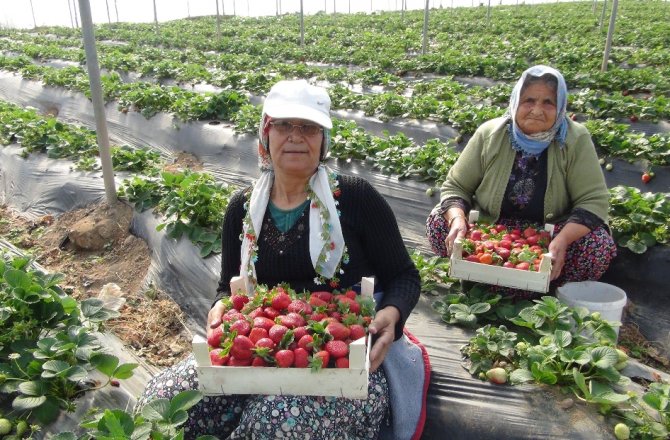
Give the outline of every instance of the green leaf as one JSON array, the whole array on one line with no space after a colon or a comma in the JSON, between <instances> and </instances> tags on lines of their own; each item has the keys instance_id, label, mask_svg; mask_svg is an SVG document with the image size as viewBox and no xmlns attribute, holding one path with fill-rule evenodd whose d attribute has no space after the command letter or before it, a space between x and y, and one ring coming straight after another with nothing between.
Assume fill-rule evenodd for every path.
<instances>
[{"instance_id":1,"label":"green leaf","mask_svg":"<svg viewBox=\"0 0 670 440\"><path fill-rule=\"evenodd\" d=\"M166 399L156 399L151 401L143 407L141 412L144 417L148 420L157 422L162 421L169 421L170 412L170 401Z\"/></svg>"},{"instance_id":2,"label":"green leaf","mask_svg":"<svg viewBox=\"0 0 670 440\"><path fill-rule=\"evenodd\" d=\"M514 384L518 384L530 382L534 381L533 374L529 370L520 368L513 371L512 372L509 377L510 383Z\"/></svg>"},{"instance_id":3,"label":"green leaf","mask_svg":"<svg viewBox=\"0 0 670 440\"><path fill-rule=\"evenodd\" d=\"M199 391L195 390L187 390L181 392L172 398L170 405L170 410L171 414L173 414L180 410L184 410L186 411L192 407L196 404L203 398L203 394Z\"/></svg>"},{"instance_id":4,"label":"green leaf","mask_svg":"<svg viewBox=\"0 0 670 440\"><path fill-rule=\"evenodd\" d=\"M178 411L174 413L171 417L171 424L174 426L178 426L184 423L188 420L188 414L186 411L182 410L178 410Z\"/></svg>"},{"instance_id":5,"label":"green leaf","mask_svg":"<svg viewBox=\"0 0 670 440\"><path fill-rule=\"evenodd\" d=\"M61 432L51 437L52 440L77 440L77 436L72 432L66 431L68 432Z\"/></svg>"},{"instance_id":6,"label":"green leaf","mask_svg":"<svg viewBox=\"0 0 670 440\"><path fill-rule=\"evenodd\" d=\"M563 330L556 330L554 333L554 341L559 347L563 348L567 347L571 344L572 340L572 335L570 332Z\"/></svg>"},{"instance_id":7,"label":"green leaf","mask_svg":"<svg viewBox=\"0 0 670 440\"><path fill-rule=\"evenodd\" d=\"M14 269L10 269L5 271L4 278L7 284L12 287L15 288L29 289L32 284L31 278L26 272L19 270Z\"/></svg>"},{"instance_id":8,"label":"green leaf","mask_svg":"<svg viewBox=\"0 0 670 440\"><path fill-rule=\"evenodd\" d=\"M631 398L626 394L620 394L613 391L611 387L596 380L592 380L589 385L590 387L591 397L589 400L597 403L612 404L618 404L626 401Z\"/></svg>"},{"instance_id":9,"label":"green leaf","mask_svg":"<svg viewBox=\"0 0 670 440\"><path fill-rule=\"evenodd\" d=\"M618 361L618 355L615 349L611 347L603 346L599 346L592 350L591 353L592 362L595 366L599 368L604 369L615 366Z\"/></svg>"},{"instance_id":10,"label":"green leaf","mask_svg":"<svg viewBox=\"0 0 670 440\"><path fill-rule=\"evenodd\" d=\"M12 408L19 411L23 411L32 410L39 407L47 401L47 397L43 395L41 396L30 396L18 395L12 403Z\"/></svg>"},{"instance_id":11,"label":"green leaf","mask_svg":"<svg viewBox=\"0 0 670 440\"><path fill-rule=\"evenodd\" d=\"M490 310L492 306L488 303L477 303L470 306L470 312L474 314L481 314L486 312Z\"/></svg>"},{"instance_id":12,"label":"green leaf","mask_svg":"<svg viewBox=\"0 0 670 440\"><path fill-rule=\"evenodd\" d=\"M69 363L59 360L49 360L42 365L43 372L42 373L42 377L47 378L51 378L57 376L64 376L65 374L71 367Z\"/></svg>"},{"instance_id":13,"label":"green leaf","mask_svg":"<svg viewBox=\"0 0 670 440\"><path fill-rule=\"evenodd\" d=\"M95 353L90 357L90 362L93 367L102 373L109 377L113 376L115 370L119 363L119 360L116 356L105 353Z\"/></svg>"},{"instance_id":14,"label":"green leaf","mask_svg":"<svg viewBox=\"0 0 670 440\"><path fill-rule=\"evenodd\" d=\"M46 382L40 381L30 381L26 382L19 383L18 389L21 393L30 396L41 396L45 395L48 391L48 386Z\"/></svg>"},{"instance_id":15,"label":"green leaf","mask_svg":"<svg viewBox=\"0 0 670 440\"><path fill-rule=\"evenodd\" d=\"M119 379L127 379L133 376L133 370L138 367L138 364L130 363L124 363L116 368L112 376Z\"/></svg>"}]
</instances>

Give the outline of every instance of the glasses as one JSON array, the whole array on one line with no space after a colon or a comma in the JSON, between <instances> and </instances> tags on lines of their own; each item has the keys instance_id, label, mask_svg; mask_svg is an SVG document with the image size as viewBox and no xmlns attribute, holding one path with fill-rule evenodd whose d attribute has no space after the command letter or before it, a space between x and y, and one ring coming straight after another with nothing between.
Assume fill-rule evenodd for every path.
<instances>
[{"instance_id":1,"label":"glasses","mask_svg":"<svg viewBox=\"0 0 670 440\"><path fill-rule=\"evenodd\" d=\"M296 127L302 135L307 136L314 136L320 133L323 129L320 125L314 124L295 124L291 122L287 121L273 121L269 123L275 128L278 133L285 135L290 134Z\"/></svg>"}]
</instances>

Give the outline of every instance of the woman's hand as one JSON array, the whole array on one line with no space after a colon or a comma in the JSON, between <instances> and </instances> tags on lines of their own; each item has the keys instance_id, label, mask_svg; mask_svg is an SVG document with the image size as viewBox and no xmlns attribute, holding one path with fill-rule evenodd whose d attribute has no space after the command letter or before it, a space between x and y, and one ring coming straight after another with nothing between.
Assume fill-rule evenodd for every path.
<instances>
[{"instance_id":1,"label":"woman's hand","mask_svg":"<svg viewBox=\"0 0 670 440\"><path fill-rule=\"evenodd\" d=\"M468 223L464 213L461 209L453 208L445 213L445 220L447 221L449 228L449 232L445 241L447 252L447 257L451 256L454 243L457 238L464 238L468 230Z\"/></svg>"},{"instance_id":2,"label":"woman's hand","mask_svg":"<svg viewBox=\"0 0 670 440\"><path fill-rule=\"evenodd\" d=\"M548 250L552 256L552 264L551 279L552 281L558 278L562 271L565 262L565 258L567 250L568 245L559 235L552 240L549 245Z\"/></svg>"},{"instance_id":3,"label":"woman's hand","mask_svg":"<svg viewBox=\"0 0 670 440\"><path fill-rule=\"evenodd\" d=\"M206 330L208 339L214 329L221 325L222 321L222 317L226 310L224 305L222 301L217 301L213 307L210 310L208 314Z\"/></svg>"},{"instance_id":4,"label":"woman's hand","mask_svg":"<svg viewBox=\"0 0 670 440\"><path fill-rule=\"evenodd\" d=\"M400 319L400 312L395 306L388 306L376 312L374 319L368 329L370 334L377 337L372 347L370 355L371 372L376 371L382 363L395 338L395 329L396 325Z\"/></svg>"}]
</instances>

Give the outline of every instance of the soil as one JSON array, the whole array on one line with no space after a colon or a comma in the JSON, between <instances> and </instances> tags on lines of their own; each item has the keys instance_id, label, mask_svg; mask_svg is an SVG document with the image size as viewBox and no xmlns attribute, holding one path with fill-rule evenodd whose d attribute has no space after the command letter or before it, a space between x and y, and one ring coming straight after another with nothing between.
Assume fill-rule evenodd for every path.
<instances>
[{"instance_id":1,"label":"soil","mask_svg":"<svg viewBox=\"0 0 670 440\"><path fill-rule=\"evenodd\" d=\"M106 327L149 364L159 367L170 366L190 354L192 337L185 324L185 316L178 305L165 293L156 289L147 277L148 270L151 264L151 252L144 241L130 233L130 225L133 213L133 208L121 202L111 207L104 202L65 213L57 217L50 215L35 219L30 219L0 204L0 236L33 258L33 260L49 272L62 273L65 277L61 285L67 293L79 300L92 297L102 298L108 307L118 309L120 316L106 323ZM202 166L195 156L182 152L169 166L172 171L186 168L197 169Z\"/></svg>"}]
</instances>

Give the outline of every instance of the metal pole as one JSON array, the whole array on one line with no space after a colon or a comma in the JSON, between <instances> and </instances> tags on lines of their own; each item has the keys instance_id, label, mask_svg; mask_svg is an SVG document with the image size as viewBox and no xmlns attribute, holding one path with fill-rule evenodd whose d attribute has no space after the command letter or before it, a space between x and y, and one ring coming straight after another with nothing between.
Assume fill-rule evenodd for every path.
<instances>
[{"instance_id":1,"label":"metal pole","mask_svg":"<svg viewBox=\"0 0 670 440\"><path fill-rule=\"evenodd\" d=\"M427 35L428 29L429 7L429 1L431 0L426 0L425 7L424 16L423 35L422 54L425 55L427 51Z\"/></svg>"},{"instance_id":2,"label":"metal pole","mask_svg":"<svg viewBox=\"0 0 670 440\"><path fill-rule=\"evenodd\" d=\"M276 16L279 16L279 0L275 0L276 6Z\"/></svg>"},{"instance_id":3,"label":"metal pole","mask_svg":"<svg viewBox=\"0 0 670 440\"><path fill-rule=\"evenodd\" d=\"M190 18L190 5L189 0L186 0L187 12L187 17ZM218 0L216 0L217 2L217 12L218 10Z\"/></svg>"},{"instance_id":4,"label":"metal pole","mask_svg":"<svg viewBox=\"0 0 670 440\"><path fill-rule=\"evenodd\" d=\"M336 12L336 0L333 0L333 13L335 16Z\"/></svg>"},{"instance_id":5,"label":"metal pole","mask_svg":"<svg viewBox=\"0 0 670 440\"><path fill-rule=\"evenodd\" d=\"M251 16L250 15L250 11L249 0L247 0L247 17Z\"/></svg>"},{"instance_id":6,"label":"metal pole","mask_svg":"<svg viewBox=\"0 0 670 440\"><path fill-rule=\"evenodd\" d=\"M119 18L118 9L117 0L114 0L115 11L116 15L116 20L117 24L119 22Z\"/></svg>"},{"instance_id":7,"label":"metal pole","mask_svg":"<svg viewBox=\"0 0 670 440\"><path fill-rule=\"evenodd\" d=\"M216 1L216 19L217 37L217 41L220 42L221 36L220 16L219 11L219 5L218 0L214 0Z\"/></svg>"},{"instance_id":8,"label":"metal pole","mask_svg":"<svg viewBox=\"0 0 670 440\"><path fill-rule=\"evenodd\" d=\"M328 12L327 11L327 0L324 0L324 13Z\"/></svg>"},{"instance_id":9,"label":"metal pole","mask_svg":"<svg viewBox=\"0 0 670 440\"><path fill-rule=\"evenodd\" d=\"M607 7L607 0L604 0L603 8L599 22L599 32L601 32L604 19Z\"/></svg>"},{"instance_id":10,"label":"metal pole","mask_svg":"<svg viewBox=\"0 0 670 440\"><path fill-rule=\"evenodd\" d=\"M303 0L300 0L300 42L301 48L304 48L304 17L303 4Z\"/></svg>"},{"instance_id":11,"label":"metal pole","mask_svg":"<svg viewBox=\"0 0 670 440\"><path fill-rule=\"evenodd\" d=\"M76 8L75 0L72 0L72 3L74 7L75 24L78 29L79 27L78 10L77 6Z\"/></svg>"},{"instance_id":12,"label":"metal pole","mask_svg":"<svg viewBox=\"0 0 670 440\"><path fill-rule=\"evenodd\" d=\"M487 17L487 23L490 22L491 6L491 0L488 0Z\"/></svg>"},{"instance_id":13,"label":"metal pole","mask_svg":"<svg viewBox=\"0 0 670 440\"><path fill-rule=\"evenodd\" d=\"M236 0L233 0L233 16L236 16Z\"/></svg>"},{"instance_id":14,"label":"metal pole","mask_svg":"<svg viewBox=\"0 0 670 440\"><path fill-rule=\"evenodd\" d=\"M108 24L112 25L111 24L111 16L110 16L108 0L105 0L107 13L108 17Z\"/></svg>"},{"instance_id":15,"label":"metal pole","mask_svg":"<svg viewBox=\"0 0 670 440\"><path fill-rule=\"evenodd\" d=\"M371 13L372 13L374 9L373 8L373 0L371 0L370 2L370 6L371 10L370 8Z\"/></svg>"},{"instance_id":16,"label":"metal pole","mask_svg":"<svg viewBox=\"0 0 670 440\"><path fill-rule=\"evenodd\" d=\"M610 18L608 33L605 48L603 60L601 68L601 72L606 72L608 63L609 55L611 47L612 39L614 31L618 4L618 0L613 0L612 7L612 12Z\"/></svg>"},{"instance_id":17,"label":"metal pole","mask_svg":"<svg viewBox=\"0 0 670 440\"><path fill-rule=\"evenodd\" d=\"M107 128L106 121L100 73L95 43L94 30L91 15L89 0L79 0L79 6L81 14L84 45L92 100L96 125L96 133L101 161L105 191L108 205L113 206L117 201Z\"/></svg>"},{"instance_id":18,"label":"metal pole","mask_svg":"<svg viewBox=\"0 0 670 440\"><path fill-rule=\"evenodd\" d=\"M74 20L73 17L71 3L70 5L70 0L67 0L69 12L70 15L71 25L73 29L75 28L74 24Z\"/></svg>"},{"instance_id":19,"label":"metal pole","mask_svg":"<svg viewBox=\"0 0 670 440\"><path fill-rule=\"evenodd\" d=\"M34 23L34 28L38 28L37 27L35 16L32 0L30 0L30 4L32 15L32 16Z\"/></svg>"},{"instance_id":20,"label":"metal pole","mask_svg":"<svg viewBox=\"0 0 670 440\"><path fill-rule=\"evenodd\" d=\"M153 4L154 16L155 25L157 36L159 33L159 26L157 17L157 13L156 0L153 0Z\"/></svg>"},{"instance_id":21,"label":"metal pole","mask_svg":"<svg viewBox=\"0 0 670 440\"><path fill-rule=\"evenodd\" d=\"M592 5L592 11L594 15L596 12L596 8L597 0L593 0Z\"/></svg>"},{"instance_id":22,"label":"metal pole","mask_svg":"<svg viewBox=\"0 0 670 440\"><path fill-rule=\"evenodd\" d=\"M225 15L225 1L223 0L221 0L222 11L222 15L226 16Z\"/></svg>"},{"instance_id":23,"label":"metal pole","mask_svg":"<svg viewBox=\"0 0 670 440\"><path fill-rule=\"evenodd\" d=\"M348 3L348 13L351 14L351 0L349 0Z\"/></svg>"}]
</instances>

